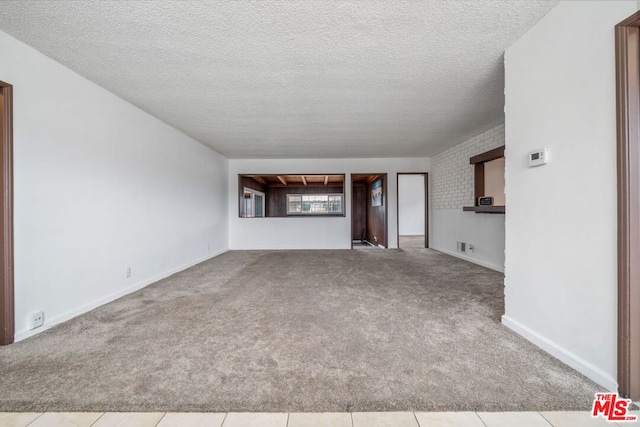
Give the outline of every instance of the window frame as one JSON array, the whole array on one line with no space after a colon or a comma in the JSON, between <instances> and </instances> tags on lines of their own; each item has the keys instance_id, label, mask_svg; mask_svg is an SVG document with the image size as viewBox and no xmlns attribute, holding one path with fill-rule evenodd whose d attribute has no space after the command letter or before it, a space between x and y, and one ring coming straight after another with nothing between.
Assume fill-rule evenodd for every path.
<instances>
[{"instance_id":1,"label":"window frame","mask_svg":"<svg viewBox=\"0 0 640 427\"><path fill-rule=\"evenodd\" d=\"M485 180L484 167L485 163L504 157L505 157L505 147L504 145L488 151L484 153L471 157L469 163L474 166L474 206L467 206L463 207L463 211L469 211L477 213L490 214L505 214L506 210L506 206L503 205L499 206L480 206L478 199L484 196L485 190Z\"/></svg>"},{"instance_id":2,"label":"window frame","mask_svg":"<svg viewBox=\"0 0 640 427\"><path fill-rule=\"evenodd\" d=\"M245 193L251 193L252 195L251 199L252 199L255 206L255 195L258 195L262 197L262 216L255 216L255 207L253 216L246 216L246 211L244 207L245 206L241 206L240 217L243 218L266 218L266 196L264 192L247 187L243 187L243 197ZM244 202L244 196L243 199Z\"/></svg>"},{"instance_id":3,"label":"window frame","mask_svg":"<svg viewBox=\"0 0 640 427\"><path fill-rule=\"evenodd\" d=\"M288 193L286 196L286 216L300 216L304 217L313 216L345 216L345 209L344 202L345 198L344 193L322 193L310 194ZM317 197L320 196L327 196L327 204L329 204L329 196L340 196L340 204L341 210L338 212L302 212L302 203L304 203L304 197ZM290 197L301 197L301 212L290 212Z\"/></svg>"}]
</instances>

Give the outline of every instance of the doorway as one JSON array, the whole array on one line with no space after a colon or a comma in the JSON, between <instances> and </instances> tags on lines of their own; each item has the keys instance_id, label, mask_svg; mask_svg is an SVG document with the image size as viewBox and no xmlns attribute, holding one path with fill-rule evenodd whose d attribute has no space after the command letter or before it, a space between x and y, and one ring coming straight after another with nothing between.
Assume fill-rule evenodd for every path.
<instances>
[{"instance_id":1,"label":"doorway","mask_svg":"<svg viewBox=\"0 0 640 427\"><path fill-rule=\"evenodd\" d=\"M387 189L387 173L379 174L361 174L351 175L352 194L351 231L352 248L388 248L387 217L388 210Z\"/></svg>"},{"instance_id":2,"label":"doorway","mask_svg":"<svg viewBox=\"0 0 640 427\"><path fill-rule=\"evenodd\" d=\"M397 205L398 215L398 248L429 248L428 217L428 173L397 173L397 189L398 201Z\"/></svg>"},{"instance_id":3,"label":"doorway","mask_svg":"<svg viewBox=\"0 0 640 427\"><path fill-rule=\"evenodd\" d=\"M640 11L615 26L616 57L617 122L618 233L618 376L619 394L634 400L640 400L640 160Z\"/></svg>"},{"instance_id":4,"label":"doorway","mask_svg":"<svg viewBox=\"0 0 640 427\"><path fill-rule=\"evenodd\" d=\"M13 143L12 86L0 80L0 188L2 192L0 199L0 291L2 298L0 305L0 345L7 345L13 343L15 331L14 306L13 240L13 156L12 149Z\"/></svg>"}]
</instances>

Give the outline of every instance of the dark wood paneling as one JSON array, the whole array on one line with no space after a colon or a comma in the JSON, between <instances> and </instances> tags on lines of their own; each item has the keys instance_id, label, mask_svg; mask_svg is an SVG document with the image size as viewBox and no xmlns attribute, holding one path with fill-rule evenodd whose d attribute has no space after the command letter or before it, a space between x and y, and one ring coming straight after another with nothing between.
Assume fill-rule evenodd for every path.
<instances>
[{"instance_id":1,"label":"dark wood paneling","mask_svg":"<svg viewBox=\"0 0 640 427\"><path fill-rule=\"evenodd\" d=\"M239 188L241 195L245 187L265 193L265 186L259 183L252 178L251 177L247 177L241 176L240 179L240 188Z\"/></svg>"},{"instance_id":2,"label":"dark wood paneling","mask_svg":"<svg viewBox=\"0 0 640 427\"><path fill-rule=\"evenodd\" d=\"M478 199L485 195L485 163L475 163L474 180L474 206L478 206Z\"/></svg>"},{"instance_id":3,"label":"dark wood paneling","mask_svg":"<svg viewBox=\"0 0 640 427\"><path fill-rule=\"evenodd\" d=\"M287 209L286 200L287 194L343 194L343 186L323 186L270 186L265 189L266 199L266 217L287 217Z\"/></svg>"},{"instance_id":4,"label":"dark wood paneling","mask_svg":"<svg viewBox=\"0 0 640 427\"><path fill-rule=\"evenodd\" d=\"M0 177L0 186L2 193L0 200L0 223L2 227L0 234L0 246L2 252L0 258L0 291L2 298L0 302L0 345L7 345L13 343L15 330L14 295L13 233L13 129L12 125L13 87L0 81L0 89L2 96L3 107L1 112L2 118L2 125L0 129L0 162L1 166Z\"/></svg>"},{"instance_id":5,"label":"dark wood paneling","mask_svg":"<svg viewBox=\"0 0 640 427\"><path fill-rule=\"evenodd\" d=\"M618 374L619 394L634 400L640 399L640 159L640 16L640 11L617 25L615 29L616 53L617 125L618 241Z\"/></svg>"},{"instance_id":6,"label":"dark wood paneling","mask_svg":"<svg viewBox=\"0 0 640 427\"><path fill-rule=\"evenodd\" d=\"M367 194L367 189L365 184L354 184L352 188L352 240L360 240L366 237Z\"/></svg>"},{"instance_id":7,"label":"dark wood paneling","mask_svg":"<svg viewBox=\"0 0 640 427\"><path fill-rule=\"evenodd\" d=\"M387 180L386 175L382 175L378 178L382 180L383 201L383 206L372 206L371 202L372 186L377 180L367 185L367 219L367 240L372 243L388 247L387 241L386 224L386 213L388 201L387 198Z\"/></svg>"}]
</instances>

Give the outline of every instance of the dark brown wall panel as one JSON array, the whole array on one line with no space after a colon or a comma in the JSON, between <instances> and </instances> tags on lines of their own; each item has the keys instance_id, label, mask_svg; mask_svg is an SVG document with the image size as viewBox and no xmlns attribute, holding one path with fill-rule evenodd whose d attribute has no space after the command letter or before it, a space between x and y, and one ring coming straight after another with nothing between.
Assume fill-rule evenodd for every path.
<instances>
[{"instance_id":1,"label":"dark brown wall panel","mask_svg":"<svg viewBox=\"0 0 640 427\"><path fill-rule=\"evenodd\" d=\"M354 184L352 192L352 240L361 240L363 237L366 238L366 224L367 202L367 188L365 184Z\"/></svg>"},{"instance_id":2,"label":"dark brown wall panel","mask_svg":"<svg viewBox=\"0 0 640 427\"><path fill-rule=\"evenodd\" d=\"M287 212L286 199L288 194L343 194L343 186L275 186L273 187L267 187L265 192L266 196L266 217L287 217Z\"/></svg>"},{"instance_id":3,"label":"dark brown wall panel","mask_svg":"<svg viewBox=\"0 0 640 427\"><path fill-rule=\"evenodd\" d=\"M249 177L240 177L241 181L240 193L242 193L244 187L259 191L264 193L265 189L264 185L261 184L254 180L253 178Z\"/></svg>"}]
</instances>

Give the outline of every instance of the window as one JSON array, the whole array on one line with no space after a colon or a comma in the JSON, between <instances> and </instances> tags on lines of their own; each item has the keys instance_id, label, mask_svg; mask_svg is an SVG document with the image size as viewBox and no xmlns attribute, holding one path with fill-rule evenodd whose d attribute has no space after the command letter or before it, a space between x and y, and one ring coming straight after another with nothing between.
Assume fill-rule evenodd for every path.
<instances>
[{"instance_id":1,"label":"window","mask_svg":"<svg viewBox=\"0 0 640 427\"><path fill-rule=\"evenodd\" d=\"M287 194L287 215L312 215L335 214L343 214L343 194L311 194L307 195L297 194Z\"/></svg>"},{"instance_id":2,"label":"window","mask_svg":"<svg viewBox=\"0 0 640 427\"><path fill-rule=\"evenodd\" d=\"M505 214L505 198L504 191L505 187L504 174L505 161L504 157L505 145L497 148L475 156L470 158L470 164L474 166L474 177L475 197L474 206L469 206L463 207L463 211L470 211L478 213ZM482 203L479 201L483 199Z\"/></svg>"},{"instance_id":3,"label":"window","mask_svg":"<svg viewBox=\"0 0 640 427\"><path fill-rule=\"evenodd\" d=\"M265 217L265 194L259 191L245 187L243 190L243 199L241 205L241 217L249 218L258 217Z\"/></svg>"},{"instance_id":4,"label":"window","mask_svg":"<svg viewBox=\"0 0 640 427\"><path fill-rule=\"evenodd\" d=\"M344 183L345 179L345 174L317 174L280 174L276 175L248 174L238 174L238 195L239 217L244 218L273 218L278 217L283 218L310 217L318 216L325 217L345 217Z\"/></svg>"}]
</instances>

